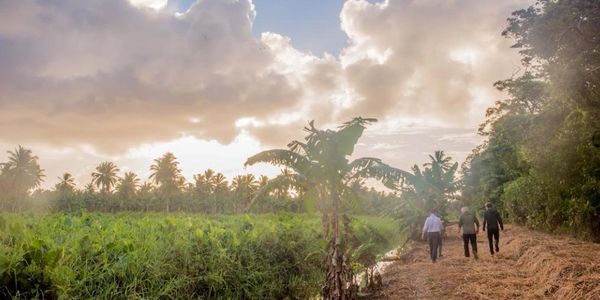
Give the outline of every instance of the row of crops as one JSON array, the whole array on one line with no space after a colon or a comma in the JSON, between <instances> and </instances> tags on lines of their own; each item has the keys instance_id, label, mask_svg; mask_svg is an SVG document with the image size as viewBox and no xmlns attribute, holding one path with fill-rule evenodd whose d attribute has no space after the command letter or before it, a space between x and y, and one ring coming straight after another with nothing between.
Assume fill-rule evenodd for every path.
<instances>
[{"instance_id":1,"label":"row of crops","mask_svg":"<svg viewBox=\"0 0 600 300\"><path fill-rule=\"evenodd\" d=\"M39 299L73 298L80 299L154 299L305 299L318 294L323 280L322 264L325 253L325 242L321 235L320 217L293 214L222 216L141 214L84 214L77 215L56 214L42 215L26 215L10 214L0 215L0 298ZM352 253L358 257L367 257L371 254L382 254L397 244L397 225L390 219L358 217L353 219L355 251L364 253Z\"/></svg>"}]
</instances>

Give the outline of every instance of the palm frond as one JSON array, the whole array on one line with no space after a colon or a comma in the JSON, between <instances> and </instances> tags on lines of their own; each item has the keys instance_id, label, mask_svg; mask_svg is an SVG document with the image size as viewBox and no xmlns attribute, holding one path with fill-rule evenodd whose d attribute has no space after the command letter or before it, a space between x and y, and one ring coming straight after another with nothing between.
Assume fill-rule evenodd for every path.
<instances>
[{"instance_id":1,"label":"palm frond","mask_svg":"<svg viewBox=\"0 0 600 300\"><path fill-rule=\"evenodd\" d=\"M306 157L290 150L280 149L274 149L261 152L255 155L248 158L244 165L245 166L249 166L253 165L257 163L269 163L269 164L287 167L292 169L298 173L304 173L309 167L311 163Z\"/></svg>"},{"instance_id":2,"label":"palm frond","mask_svg":"<svg viewBox=\"0 0 600 300\"><path fill-rule=\"evenodd\" d=\"M257 191L253 198L252 198L245 211L249 211L258 199L263 197L273 191L280 188L291 187L298 187L307 188L310 184L307 179L307 178L299 174L291 173L285 173L277 176L269 181Z\"/></svg>"},{"instance_id":3,"label":"palm frond","mask_svg":"<svg viewBox=\"0 0 600 300\"><path fill-rule=\"evenodd\" d=\"M398 189L406 180L410 180L415 176L410 173L400 169L392 167L384 163L380 159L367 157L357 159L351 162L349 165L351 169L351 178L373 178L379 180L387 187L393 189Z\"/></svg>"}]
</instances>

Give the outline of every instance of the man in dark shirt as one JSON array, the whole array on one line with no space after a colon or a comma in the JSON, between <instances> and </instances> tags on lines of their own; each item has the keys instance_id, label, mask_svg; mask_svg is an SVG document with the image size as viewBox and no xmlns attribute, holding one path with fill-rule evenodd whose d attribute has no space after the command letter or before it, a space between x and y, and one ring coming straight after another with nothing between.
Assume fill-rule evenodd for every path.
<instances>
[{"instance_id":1,"label":"man in dark shirt","mask_svg":"<svg viewBox=\"0 0 600 300\"><path fill-rule=\"evenodd\" d=\"M479 222L477 218L474 214L470 213L467 207L463 207L461 210L461 215L459 219L458 232L460 233L462 227L464 246L464 253L465 257L470 257L469 243L470 241L471 245L475 259L478 259L476 235L479 233Z\"/></svg>"},{"instance_id":2,"label":"man in dark shirt","mask_svg":"<svg viewBox=\"0 0 600 300\"><path fill-rule=\"evenodd\" d=\"M490 251L493 256L495 252L499 252L499 232L500 228L503 232L503 225L501 217L499 213L496 209L492 207L492 205L489 201L486 205L486 210L484 214L483 229L485 232L487 224L487 233ZM495 242L495 248L494 250L493 239Z\"/></svg>"}]
</instances>

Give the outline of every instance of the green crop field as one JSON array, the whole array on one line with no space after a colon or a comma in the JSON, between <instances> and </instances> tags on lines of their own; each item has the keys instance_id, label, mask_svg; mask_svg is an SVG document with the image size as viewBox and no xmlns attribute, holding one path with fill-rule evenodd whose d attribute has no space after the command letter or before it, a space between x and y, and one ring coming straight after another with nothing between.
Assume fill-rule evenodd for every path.
<instances>
[{"instance_id":1,"label":"green crop field","mask_svg":"<svg viewBox=\"0 0 600 300\"><path fill-rule=\"evenodd\" d=\"M326 246L321 233L321 222L318 216L285 214L218 216L182 214L84 214L79 215L57 214L40 215L6 214L0 216L0 298L40 299L71 298L129 299L144 298L179 299L183 298L220 299L304 299L318 294L324 279L322 267ZM397 224L391 219L367 217L356 217L353 221L355 251L368 251L372 254L383 254L398 243ZM365 253L350 253L358 256Z\"/></svg>"}]
</instances>

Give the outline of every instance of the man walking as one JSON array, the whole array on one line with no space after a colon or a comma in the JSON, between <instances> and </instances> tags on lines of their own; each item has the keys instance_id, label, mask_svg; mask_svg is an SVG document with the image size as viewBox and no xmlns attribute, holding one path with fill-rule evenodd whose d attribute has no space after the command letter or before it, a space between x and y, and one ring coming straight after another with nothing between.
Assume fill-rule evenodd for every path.
<instances>
[{"instance_id":1,"label":"man walking","mask_svg":"<svg viewBox=\"0 0 600 300\"><path fill-rule=\"evenodd\" d=\"M444 230L441 231L443 232L441 232L438 244L438 249L439 253L438 256L439 258L443 257L442 252L443 243L444 235ZM436 215L441 221L444 229L446 227L447 223L442 218L442 217L439 212L436 212Z\"/></svg>"},{"instance_id":2,"label":"man walking","mask_svg":"<svg viewBox=\"0 0 600 300\"><path fill-rule=\"evenodd\" d=\"M490 252L493 256L495 252L499 252L499 232L500 228L503 232L503 225L501 217L498 211L494 207L493 209L492 203L488 202L486 205L486 210L484 214L483 231L485 231L487 226L487 233ZM495 241L495 245L493 245L493 240Z\"/></svg>"},{"instance_id":3,"label":"man walking","mask_svg":"<svg viewBox=\"0 0 600 300\"><path fill-rule=\"evenodd\" d=\"M434 208L425 222L422 232L422 239L425 239L427 237L429 245L430 255L432 262L436 262L438 255L438 248L444 228L441 219L436 215L436 211Z\"/></svg>"},{"instance_id":4,"label":"man walking","mask_svg":"<svg viewBox=\"0 0 600 300\"><path fill-rule=\"evenodd\" d=\"M478 220L476 216L469 212L468 207L462 207L461 210L461 215L459 219L458 230L459 235L462 227L462 236L464 244L464 253L465 257L470 257L469 244L470 241L475 260L478 259L477 248L476 234L478 234L480 225Z\"/></svg>"}]
</instances>

